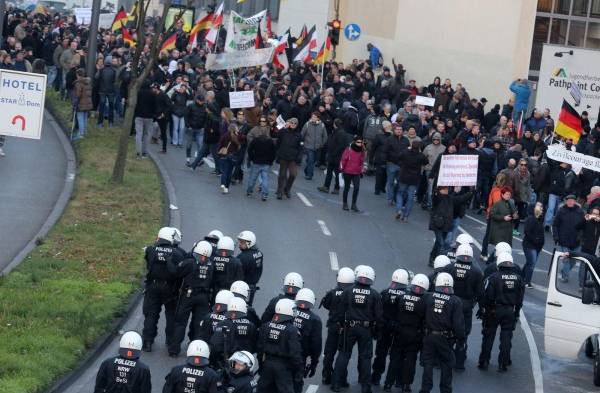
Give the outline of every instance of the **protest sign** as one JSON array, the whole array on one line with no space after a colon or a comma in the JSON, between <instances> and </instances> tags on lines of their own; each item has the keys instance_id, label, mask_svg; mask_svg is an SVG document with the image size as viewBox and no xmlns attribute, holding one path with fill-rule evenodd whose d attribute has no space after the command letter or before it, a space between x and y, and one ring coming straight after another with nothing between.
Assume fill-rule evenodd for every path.
<instances>
[{"instance_id":1,"label":"protest sign","mask_svg":"<svg viewBox=\"0 0 600 393\"><path fill-rule=\"evenodd\" d=\"M73 10L77 23L81 25L89 25L91 21L92 13L92 8L74 8Z\"/></svg>"},{"instance_id":2,"label":"protest sign","mask_svg":"<svg viewBox=\"0 0 600 393\"><path fill-rule=\"evenodd\" d=\"M422 105L432 107L435 105L435 98L428 97L422 96L416 96L415 99L415 103L418 105Z\"/></svg>"},{"instance_id":3,"label":"protest sign","mask_svg":"<svg viewBox=\"0 0 600 393\"><path fill-rule=\"evenodd\" d=\"M568 150L563 145L557 144L550 145L546 151L547 157L556 161L563 162L571 165L574 170L579 167L598 172L600 172L600 159L592 156L586 155Z\"/></svg>"},{"instance_id":4,"label":"protest sign","mask_svg":"<svg viewBox=\"0 0 600 393\"><path fill-rule=\"evenodd\" d=\"M111 28L116 15L116 13L104 13L99 15L99 28L107 29Z\"/></svg>"},{"instance_id":5,"label":"protest sign","mask_svg":"<svg viewBox=\"0 0 600 393\"><path fill-rule=\"evenodd\" d=\"M478 155L465 155L453 154L451 155L443 155L441 161L440 169L438 179L437 186L475 186L477 183L478 161Z\"/></svg>"},{"instance_id":6,"label":"protest sign","mask_svg":"<svg viewBox=\"0 0 600 393\"><path fill-rule=\"evenodd\" d=\"M244 51L224 53L214 54L208 54L206 61L206 69L210 71L214 70L231 69L259 66L271 62L273 55L274 47L269 48L255 49L251 49Z\"/></svg>"},{"instance_id":7,"label":"protest sign","mask_svg":"<svg viewBox=\"0 0 600 393\"><path fill-rule=\"evenodd\" d=\"M284 128L286 124L286 122L281 115L279 115L276 120L276 126L278 130L280 130Z\"/></svg>"},{"instance_id":8,"label":"protest sign","mask_svg":"<svg viewBox=\"0 0 600 393\"><path fill-rule=\"evenodd\" d=\"M255 47L260 22L260 32L266 32L266 17L267 11L265 10L248 18L245 18L233 11L231 11L227 32L225 47L225 52L243 51Z\"/></svg>"},{"instance_id":9,"label":"protest sign","mask_svg":"<svg viewBox=\"0 0 600 393\"><path fill-rule=\"evenodd\" d=\"M229 92L229 96L230 106L231 109L246 108L250 108L255 106L254 95L254 91L238 91L234 92Z\"/></svg>"},{"instance_id":10,"label":"protest sign","mask_svg":"<svg viewBox=\"0 0 600 393\"><path fill-rule=\"evenodd\" d=\"M2 104L2 109L0 112L0 129L2 134L17 137L32 139L40 139L44 113L45 96L46 86L46 75L42 74L28 73L15 71L3 70L0 73L0 104Z\"/></svg>"}]
</instances>

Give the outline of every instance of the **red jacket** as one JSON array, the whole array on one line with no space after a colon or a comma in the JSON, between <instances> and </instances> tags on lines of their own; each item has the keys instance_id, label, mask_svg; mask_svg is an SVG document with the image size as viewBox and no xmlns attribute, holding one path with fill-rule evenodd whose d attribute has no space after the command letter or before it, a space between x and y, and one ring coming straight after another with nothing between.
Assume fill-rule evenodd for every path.
<instances>
[{"instance_id":1,"label":"red jacket","mask_svg":"<svg viewBox=\"0 0 600 393\"><path fill-rule=\"evenodd\" d=\"M340 169L342 173L353 175L360 175L363 170L363 166L365 158L365 151L358 152L354 151L351 147L347 147L344 151L340 163Z\"/></svg>"}]
</instances>

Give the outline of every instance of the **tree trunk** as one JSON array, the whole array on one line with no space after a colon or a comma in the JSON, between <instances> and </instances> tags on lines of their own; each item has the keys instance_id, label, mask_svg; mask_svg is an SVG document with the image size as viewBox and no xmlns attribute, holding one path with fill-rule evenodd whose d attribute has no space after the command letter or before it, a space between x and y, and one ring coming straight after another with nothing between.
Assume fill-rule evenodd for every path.
<instances>
[{"instance_id":1,"label":"tree trunk","mask_svg":"<svg viewBox=\"0 0 600 393\"><path fill-rule=\"evenodd\" d=\"M111 179L115 183L122 183L124 178L125 169L127 157L130 134L134 120L134 114L137 101L138 92L140 88L140 83L136 79L129 87L127 105L122 125L117 154Z\"/></svg>"}]
</instances>

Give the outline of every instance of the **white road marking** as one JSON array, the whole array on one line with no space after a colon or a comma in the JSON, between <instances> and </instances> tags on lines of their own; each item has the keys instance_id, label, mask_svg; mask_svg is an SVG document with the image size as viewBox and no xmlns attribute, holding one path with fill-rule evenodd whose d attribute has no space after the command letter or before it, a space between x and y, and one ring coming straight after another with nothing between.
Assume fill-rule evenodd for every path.
<instances>
[{"instance_id":1,"label":"white road marking","mask_svg":"<svg viewBox=\"0 0 600 393\"><path fill-rule=\"evenodd\" d=\"M523 312L520 312L520 325L525 335L530 351L530 359L532 366L532 372L534 379L535 393L544 393L543 384L543 376L541 368L541 362L539 353L529 324ZM477 242L474 243L481 251L481 245ZM460 227L458 228L464 233L469 233ZM534 285L534 289L538 289L539 285ZM473 220L480 222L477 218ZM467 215L467 217L473 219L473 218ZM544 288L539 290L546 290Z\"/></svg>"},{"instance_id":2,"label":"white road marking","mask_svg":"<svg viewBox=\"0 0 600 393\"><path fill-rule=\"evenodd\" d=\"M312 203L311 203L305 195L299 192L298 191L297 195L302 202L308 207L313 207Z\"/></svg>"},{"instance_id":3,"label":"white road marking","mask_svg":"<svg viewBox=\"0 0 600 393\"><path fill-rule=\"evenodd\" d=\"M316 393L318 391L319 387L319 385L309 385L305 392L306 393Z\"/></svg>"},{"instance_id":4,"label":"white road marking","mask_svg":"<svg viewBox=\"0 0 600 393\"><path fill-rule=\"evenodd\" d=\"M326 224L323 220L317 220L318 223L322 231L325 236L332 236L332 234L328 228Z\"/></svg>"},{"instance_id":5,"label":"white road marking","mask_svg":"<svg viewBox=\"0 0 600 393\"><path fill-rule=\"evenodd\" d=\"M532 283L533 289L535 289L539 291L541 291L545 293L549 292L548 291L547 288L544 287L540 285Z\"/></svg>"},{"instance_id":6,"label":"white road marking","mask_svg":"<svg viewBox=\"0 0 600 393\"><path fill-rule=\"evenodd\" d=\"M214 160L208 157L204 157L203 160L211 169L215 169L215 164Z\"/></svg>"},{"instance_id":7,"label":"white road marking","mask_svg":"<svg viewBox=\"0 0 600 393\"><path fill-rule=\"evenodd\" d=\"M329 254L331 268L333 271L337 271L339 270L339 266L338 259L336 252L330 251Z\"/></svg>"}]
</instances>

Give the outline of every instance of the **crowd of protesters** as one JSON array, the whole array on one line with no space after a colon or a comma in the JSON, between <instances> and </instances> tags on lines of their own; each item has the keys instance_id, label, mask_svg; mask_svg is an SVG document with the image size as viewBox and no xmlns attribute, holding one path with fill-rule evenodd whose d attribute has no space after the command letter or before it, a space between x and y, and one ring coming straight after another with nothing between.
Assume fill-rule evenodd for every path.
<instances>
[{"instance_id":1,"label":"crowd of protesters","mask_svg":"<svg viewBox=\"0 0 600 393\"><path fill-rule=\"evenodd\" d=\"M488 224L482 252L483 260L488 257L488 245L510 240L523 231L528 263L534 264L543 245L543 233L551 230L557 245L566 250L578 250L583 243L594 255L598 224L599 180L596 172L585 169L574 172L570 165L548 159L544 153L553 136L554 122L549 109L526 111L530 93L526 80L515 80L507 90L508 103L487 108L487 99L471 97L465 85L437 77L429 84L406 78L407 71L392 58L392 67L382 66L382 54L370 43L368 60L355 60L347 64L333 61L325 64L323 72L316 66L296 63L285 71L269 65L239 70L207 71L204 65L207 51L202 44L192 50L178 23L172 29L179 34L175 49L163 52L139 92L134 123L137 156L144 159L149 144L159 143L163 154L172 148L185 150L185 164L193 169L212 161L224 195L233 184L244 183L248 197L258 189L262 200L268 200L270 169L276 161L279 165L276 192L277 199L289 198L299 167L307 180L312 180L317 167L327 172L323 184L317 187L320 192L339 194L343 178L343 210L360 211L357 202L362 176L375 176L375 195L384 195L399 222L409 221L415 201L431 213L430 229L437 235L429 262L452 247L461 221L469 208L486 217ZM88 32L70 17L27 14L9 9L5 18L0 68L47 73L49 85L72 103L77 126L72 139L84 138L89 117L99 125L111 127L124 115L132 73L133 51L119 33L101 29L94 75L86 75L85 67ZM478 179L476 187L450 189L436 186L442 156L452 154L478 155ZM583 134L575 146L571 140L564 141L566 148L599 157L600 124L590 125L586 111L582 113ZM235 90L253 90L257 106L236 111L229 108L229 92ZM415 103L416 95L435 98L435 105L429 108ZM140 66L144 67L150 53L151 36L145 39ZM523 129L517 128L523 113Z\"/></svg>"}]
</instances>

